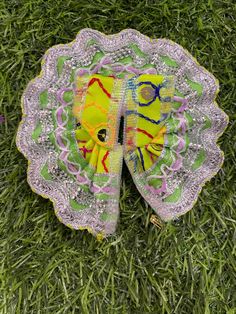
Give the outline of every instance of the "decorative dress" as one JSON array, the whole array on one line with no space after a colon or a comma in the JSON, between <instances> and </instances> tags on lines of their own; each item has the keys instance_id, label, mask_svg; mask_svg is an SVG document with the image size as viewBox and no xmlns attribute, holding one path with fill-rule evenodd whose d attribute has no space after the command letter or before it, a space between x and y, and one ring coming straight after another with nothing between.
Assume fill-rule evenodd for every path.
<instances>
[{"instance_id":1,"label":"decorative dress","mask_svg":"<svg viewBox=\"0 0 236 314\"><path fill-rule=\"evenodd\" d=\"M194 58L178 44L166 39L151 39L134 30L128 29L114 35L108 36L90 29L82 29L72 43L52 47L46 53L43 60L41 74L29 83L22 97L23 117L17 133L17 147L29 161L27 178L30 186L38 194L51 199L57 216L61 222L74 229L87 229L99 238L105 237L115 232L119 214L119 199L122 164L125 161L139 192L163 221L169 221L189 211L195 203L203 185L215 175L222 165L224 155L215 142L227 126L228 118L214 101L218 91L218 83L214 76L198 64ZM125 125L121 130L122 119Z\"/></svg>"}]
</instances>

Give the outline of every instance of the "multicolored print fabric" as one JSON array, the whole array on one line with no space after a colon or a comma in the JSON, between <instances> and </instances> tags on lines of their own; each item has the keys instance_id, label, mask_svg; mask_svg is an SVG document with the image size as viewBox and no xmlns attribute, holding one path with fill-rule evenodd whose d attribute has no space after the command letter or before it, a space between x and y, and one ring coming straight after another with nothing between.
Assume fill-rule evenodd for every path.
<instances>
[{"instance_id":1,"label":"multicolored print fabric","mask_svg":"<svg viewBox=\"0 0 236 314\"><path fill-rule=\"evenodd\" d=\"M94 30L84 29L77 36L75 41L67 45L60 45L49 49L45 55L40 76L29 83L22 98L23 117L17 135L17 146L29 161L28 181L32 189L37 193L52 200L56 214L63 223L74 229L86 229L100 239L115 232L119 215L119 198L122 164L124 159L139 191L160 218L165 221L177 218L192 208L204 183L217 173L223 162L223 155L216 142L228 123L227 116L214 101L219 88L216 79L196 62L190 54L177 44L165 39L153 40L134 30L125 30L116 35L106 36ZM122 116L124 120L124 129L120 130L120 124ZM120 131L123 133L123 141L118 140Z\"/></svg>"}]
</instances>

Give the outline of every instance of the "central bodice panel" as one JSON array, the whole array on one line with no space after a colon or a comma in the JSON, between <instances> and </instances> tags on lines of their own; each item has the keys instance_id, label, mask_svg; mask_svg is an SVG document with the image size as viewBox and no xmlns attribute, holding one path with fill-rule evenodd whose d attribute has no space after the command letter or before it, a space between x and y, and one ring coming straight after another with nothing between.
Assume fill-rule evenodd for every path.
<instances>
[{"instance_id":1,"label":"central bodice panel","mask_svg":"<svg viewBox=\"0 0 236 314\"><path fill-rule=\"evenodd\" d=\"M79 149L83 156L91 167L96 169L97 173L105 173L109 171L112 161L109 157L111 151L115 151L119 145L118 140L121 116L124 117L123 143L123 148L120 152L126 151L129 154L132 161L134 171L144 171L151 167L161 153L162 152L166 130L165 122L171 110L171 106L174 90L173 78L160 75L149 74L135 75L128 74L123 78L117 78L113 76L103 76L95 73L95 75L77 76L74 93L74 98L73 113L77 121L75 133Z\"/></svg>"}]
</instances>

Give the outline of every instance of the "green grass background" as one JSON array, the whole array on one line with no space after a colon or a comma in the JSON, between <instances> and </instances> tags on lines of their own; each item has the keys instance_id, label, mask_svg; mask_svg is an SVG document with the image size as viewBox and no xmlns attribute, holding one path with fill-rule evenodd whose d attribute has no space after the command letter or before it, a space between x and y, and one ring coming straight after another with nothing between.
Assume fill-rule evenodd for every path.
<instances>
[{"instance_id":1,"label":"green grass background","mask_svg":"<svg viewBox=\"0 0 236 314\"><path fill-rule=\"evenodd\" d=\"M0 232L0 314L25 313L87 313L91 314L142 313L201 313L236 313L235 290L236 275L235 244L236 235L235 224L235 143L236 139L235 124L236 113L235 104L236 35L235 30L236 8L234 0L153 1L75 0L0 0L0 72L0 113L7 119L0 126L1 183ZM117 234L100 243L85 231L72 231L60 223L54 215L52 203L33 193L26 182L27 161L16 149L15 138L17 127L21 117L20 98L27 83L40 72L40 62L45 51L53 45L72 41L79 30L85 27L90 27L109 34L116 33L125 28L134 28L151 37L165 37L177 42L190 51L196 59L219 79L221 88L217 101L230 117L230 124L219 142L225 154L225 161L222 169L204 188L194 209L175 222L169 223L159 230L149 222L151 210L141 198L124 167L120 203L121 214Z\"/></svg>"}]
</instances>

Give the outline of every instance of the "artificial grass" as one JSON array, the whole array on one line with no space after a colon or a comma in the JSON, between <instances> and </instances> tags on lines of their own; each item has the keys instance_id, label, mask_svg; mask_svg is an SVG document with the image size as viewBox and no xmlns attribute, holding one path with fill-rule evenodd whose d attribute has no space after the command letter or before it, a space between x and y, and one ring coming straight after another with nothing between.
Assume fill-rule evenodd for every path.
<instances>
[{"instance_id":1,"label":"artificial grass","mask_svg":"<svg viewBox=\"0 0 236 314\"><path fill-rule=\"evenodd\" d=\"M1 182L0 245L1 259L0 284L0 314L21 313L88 313L93 314L122 313L189 313L236 313L235 286L235 241L236 237L235 222L235 117L236 82L234 69L236 69L235 28L236 8L233 0L166 1L125 1L101 0L97 1L73 0L2 0L0 4L1 30L0 86L1 114L5 115L5 122L0 125ZM84 27L90 27L109 34L115 33L125 28L134 28L151 37L168 37L187 49L210 71L219 79L221 88L217 101L230 117L229 126L219 142L225 154L225 161L222 170L204 188L193 210L174 222L167 224L160 230L148 222L152 211L140 197L124 166L120 203L121 214L117 234L100 243L85 231L72 231L60 223L54 214L51 202L33 193L26 182L27 160L16 150L15 139L17 127L21 118L20 97L27 83L40 72L40 62L45 50L55 44L71 42L75 37L77 32Z\"/></svg>"}]
</instances>

